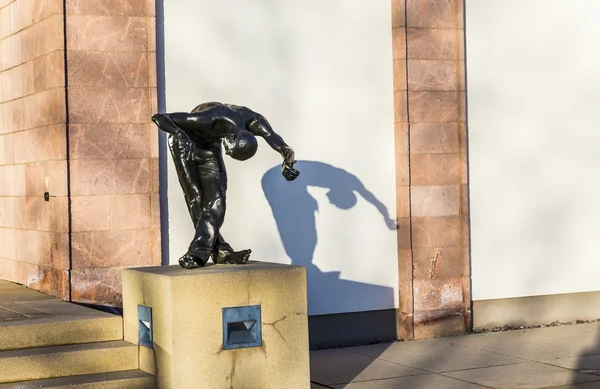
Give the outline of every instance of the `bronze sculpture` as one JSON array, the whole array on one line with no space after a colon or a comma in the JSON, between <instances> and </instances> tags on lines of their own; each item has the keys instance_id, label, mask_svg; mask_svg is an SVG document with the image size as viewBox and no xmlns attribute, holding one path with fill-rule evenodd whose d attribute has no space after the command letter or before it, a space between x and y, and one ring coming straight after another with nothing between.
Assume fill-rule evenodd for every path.
<instances>
[{"instance_id":1,"label":"bronze sculpture","mask_svg":"<svg viewBox=\"0 0 600 389\"><path fill-rule=\"evenodd\" d=\"M186 269L204 266L212 256L214 264L245 264L250 257L251 249L234 251L219 232L223 222L226 208L225 199L227 184L226 171L222 155L222 144L227 155L241 161L251 158L256 152L258 145L256 136L263 137L268 144L283 156L282 173L288 182L296 179L300 174L293 166L295 162L294 152L272 128L264 117L246 107L215 102L209 102L198 105L189 113L157 113L151 118L159 129L168 133L168 142L185 198L196 232L187 252L179 260L179 264Z\"/></svg>"}]
</instances>

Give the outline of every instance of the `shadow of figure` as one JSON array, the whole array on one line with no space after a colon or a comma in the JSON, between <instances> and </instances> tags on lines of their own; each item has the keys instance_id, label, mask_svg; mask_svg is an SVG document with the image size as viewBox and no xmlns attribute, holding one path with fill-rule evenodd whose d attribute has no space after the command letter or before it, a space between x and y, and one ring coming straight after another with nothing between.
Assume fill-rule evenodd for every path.
<instances>
[{"instance_id":1,"label":"shadow of figure","mask_svg":"<svg viewBox=\"0 0 600 389\"><path fill-rule=\"evenodd\" d=\"M565 386L565 388L590 388L600 388L600 322L593 324L587 324L581 332L580 337L589 339L590 347L580 351L579 356L575 358L571 358L574 362L574 367L566 365L574 370L571 377L571 386ZM594 343L590 340L595 336ZM582 324L574 324L578 326ZM585 382L587 381L594 381L592 382Z\"/></svg>"},{"instance_id":2,"label":"shadow of figure","mask_svg":"<svg viewBox=\"0 0 600 389\"><path fill-rule=\"evenodd\" d=\"M358 194L375 207L382 217L382 221L391 231L396 229L396 223L389 215L387 207L376 198L362 183L357 177L342 169L324 163L312 161L298 161L295 166L301 173L298 179L292 182L281 181L281 166L276 166L267 171L262 178L262 188L274 216L284 249L294 265L305 266L307 271L309 314L329 311L333 305L340 312L351 312L366 309L355 308L375 306L394 308L394 290L388 287L340 279L340 272L323 272L312 262L318 238L315 214L319 208L317 200L309 193L308 187L318 187L329 189L327 196L331 204L339 209L348 210L355 206ZM359 343L371 343L393 339L396 331L395 315L387 314L378 317L386 323L378 323L379 328L374 329L366 317L361 324L360 315L354 317L352 328L366 338ZM331 347L346 345L346 341L352 341L353 335L332 332L316 334L315 324L311 329L311 347ZM378 242L364 242L369 245L376 245ZM316 338L322 339L326 344Z\"/></svg>"}]
</instances>

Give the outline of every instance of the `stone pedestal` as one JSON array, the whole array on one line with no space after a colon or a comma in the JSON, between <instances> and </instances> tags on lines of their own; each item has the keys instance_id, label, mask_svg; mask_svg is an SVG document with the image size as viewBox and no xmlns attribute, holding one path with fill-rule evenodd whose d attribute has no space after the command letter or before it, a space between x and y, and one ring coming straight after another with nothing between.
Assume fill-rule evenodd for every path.
<instances>
[{"instance_id":1,"label":"stone pedestal","mask_svg":"<svg viewBox=\"0 0 600 389\"><path fill-rule=\"evenodd\" d=\"M125 269L123 274L124 340L140 345L140 369L155 375L158 388L195 389L282 389L310 389L307 304L306 291L306 271L304 267L250 261L247 265L211 265L204 268L187 270L177 265L171 266ZM151 308L151 321L146 316L149 312L138 314L139 306ZM147 326L152 329L142 337L142 344L148 342L152 348L140 344L139 340Z\"/></svg>"}]
</instances>

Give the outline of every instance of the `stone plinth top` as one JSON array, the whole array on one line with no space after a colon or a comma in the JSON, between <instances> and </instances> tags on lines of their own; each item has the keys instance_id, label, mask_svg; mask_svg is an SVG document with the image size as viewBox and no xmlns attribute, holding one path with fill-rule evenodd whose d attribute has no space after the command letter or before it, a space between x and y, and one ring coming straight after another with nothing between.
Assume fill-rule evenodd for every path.
<instances>
[{"instance_id":1,"label":"stone plinth top","mask_svg":"<svg viewBox=\"0 0 600 389\"><path fill-rule=\"evenodd\" d=\"M161 276L171 277L194 276L199 276L204 274L245 272L252 271L257 271L290 270L303 268L302 266L256 261L250 261L246 264L242 265L218 264L220 265L208 264L205 267L192 269L185 269L178 265L133 268L125 269L125 271L133 271L146 273Z\"/></svg>"}]
</instances>

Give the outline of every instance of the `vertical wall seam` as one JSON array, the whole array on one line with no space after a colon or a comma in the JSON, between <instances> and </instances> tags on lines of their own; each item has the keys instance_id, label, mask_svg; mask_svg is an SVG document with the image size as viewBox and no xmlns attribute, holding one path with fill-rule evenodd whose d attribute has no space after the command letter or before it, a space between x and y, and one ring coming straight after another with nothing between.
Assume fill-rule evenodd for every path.
<instances>
[{"instance_id":1,"label":"vertical wall seam","mask_svg":"<svg viewBox=\"0 0 600 389\"><path fill-rule=\"evenodd\" d=\"M157 130L158 134L158 141L159 183L159 195L161 251L161 266L169 265L170 261L169 254L169 220L168 197L168 161L167 138L165 133ZM157 106L158 112L166 112L166 82L165 59L165 44L164 39L165 35L164 18L164 0L155 0L155 19L156 27L155 31L156 47L156 80Z\"/></svg>"},{"instance_id":2,"label":"vertical wall seam","mask_svg":"<svg viewBox=\"0 0 600 389\"><path fill-rule=\"evenodd\" d=\"M73 241L72 234L72 221L73 223L72 206L71 177L70 132L69 107L68 69L67 42L67 7L66 0L63 0L63 29L64 59L65 103L65 127L66 149L66 163L67 185L67 201L68 223L68 257L69 261L68 276L68 300L72 302L72 278L73 260L72 245Z\"/></svg>"},{"instance_id":3,"label":"vertical wall seam","mask_svg":"<svg viewBox=\"0 0 600 389\"><path fill-rule=\"evenodd\" d=\"M409 103L409 71L408 60L409 56L408 51L408 45L409 41L408 36L408 19L407 4L408 0L404 0L405 42L405 60L406 96L407 147L407 152L408 168L407 172L408 176L408 218L410 257L411 269L410 273L411 277L410 281L412 306L412 310L410 318L411 322L411 330L412 339L414 339L414 315L415 309L414 286L414 276L413 272L414 266L414 259L412 221L412 189L411 158L411 125Z\"/></svg>"},{"instance_id":4,"label":"vertical wall seam","mask_svg":"<svg viewBox=\"0 0 600 389\"><path fill-rule=\"evenodd\" d=\"M463 85L464 95L463 103L465 108L464 129L464 141L465 167L466 186L465 190L466 202L466 220L467 224L466 229L468 236L467 256L469 273L468 277L469 287L469 299L470 321L468 331L472 332L474 323L473 316L473 299L472 276L472 263L471 240L471 225L469 184L470 180L469 167L470 169L468 149L469 150L468 124L467 120L468 116L467 74L467 56L466 13L466 0L462 0L462 9L458 8L457 13L457 18L462 12L462 38L459 28L457 34L459 39L463 38L463 61L457 66L461 66L464 73Z\"/></svg>"}]
</instances>

